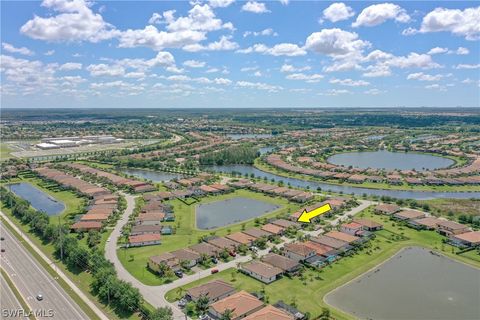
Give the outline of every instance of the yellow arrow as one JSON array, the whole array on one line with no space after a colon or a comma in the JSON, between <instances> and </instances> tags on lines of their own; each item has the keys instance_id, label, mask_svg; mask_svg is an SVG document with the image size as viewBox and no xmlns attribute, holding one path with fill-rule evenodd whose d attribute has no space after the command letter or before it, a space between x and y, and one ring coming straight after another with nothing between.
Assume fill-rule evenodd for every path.
<instances>
[{"instance_id":1,"label":"yellow arrow","mask_svg":"<svg viewBox=\"0 0 480 320\"><path fill-rule=\"evenodd\" d=\"M324 205L311 211L307 212L305 208L304 210L300 216L297 221L299 222L310 223L313 218L320 215L325 213L331 210L331 207L328 203Z\"/></svg>"}]
</instances>

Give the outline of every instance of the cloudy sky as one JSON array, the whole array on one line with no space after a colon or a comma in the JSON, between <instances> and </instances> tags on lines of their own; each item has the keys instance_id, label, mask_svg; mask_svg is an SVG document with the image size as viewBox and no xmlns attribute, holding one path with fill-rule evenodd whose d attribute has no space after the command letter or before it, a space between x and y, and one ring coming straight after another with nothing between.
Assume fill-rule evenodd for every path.
<instances>
[{"instance_id":1,"label":"cloudy sky","mask_svg":"<svg viewBox=\"0 0 480 320\"><path fill-rule=\"evenodd\" d=\"M479 107L480 41L480 7L477 2L403 1L391 2L259 1L219 0L181 2L177 1L125 1L45 0L1 2L1 21L2 37L1 75L2 107L232 107L396 107L400 106Z\"/></svg>"}]
</instances>

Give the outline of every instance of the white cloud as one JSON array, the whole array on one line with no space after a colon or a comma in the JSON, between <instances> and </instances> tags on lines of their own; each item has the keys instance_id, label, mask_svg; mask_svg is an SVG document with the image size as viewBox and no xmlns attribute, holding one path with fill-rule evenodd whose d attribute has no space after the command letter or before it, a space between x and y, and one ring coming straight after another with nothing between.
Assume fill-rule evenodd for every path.
<instances>
[{"instance_id":1,"label":"white cloud","mask_svg":"<svg viewBox=\"0 0 480 320\"><path fill-rule=\"evenodd\" d=\"M435 47L435 48L430 49L427 54L432 55L436 54L440 54L447 53L449 51L448 48Z\"/></svg>"},{"instance_id":2,"label":"white cloud","mask_svg":"<svg viewBox=\"0 0 480 320\"><path fill-rule=\"evenodd\" d=\"M244 32L243 37L254 36L278 36L278 32L277 34L272 28L268 28L261 31L256 32L254 31L248 31Z\"/></svg>"},{"instance_id":3,"label":"white cloud","mask_svg":"<svg viewBox=\"0 0 480 320\"><path fill-rule=\"evenodd\" d=\"M458 65L453 68L457 69L480 69L480 64L458 64Z\"/></svg>"},{"instance_id":4,"label":"white cloud","mask_svg":"<svg viewBox=\"0 0 480 320\"><path fill-rule=\"evenodd\" d=\"M309 83L319 82L324 76L320 74L311 74L295 73L291 73L293 74L288 74L286 77L286 79L293 80L301 80L305 81Z\"/></svg>"},{"instance_id":5,"label":"white cloud","mask_svg":"<svg viewBox=\"0 0 480 320\"><path fill-rule=\"evenodd\" d=\"M55 52L55 50L49 50L45 52L44 55L47 56L52 56Z\"/></svg>"},{"instance_id":6,"label":"white cloud","mask_svg":"<svg viewBox=\"0 0 480 320\"><path fill-rule=\"evenodd\" d=\"M62 0L44 0L41 5L60 13L47 18L36 16L25 23L20 29L21 33L38 40L53 41L83 41L98 42L118 35L118 31L111 25L105 22L100 14L94 13L89 7L90 3L88 3L83 0L74 0L70 1Z\"/></svg>"},{"instance_id":7,"label":"white cloud","mask_svg":"<svg viewBox=\"0 0 480 320\"><path fill-rule=\"evenodd\" d=\"M250 12L258 14L271 12L267 9L266 4L254 1L249 1L242 6L242 11Z\"/></svg>"},{"instance_id":8,"label":"white cloud","mask_svg":"<svg viewBox=\"0 0 480 320\"><path fill-rule=\"evenodd\" d=\"M208 2L210 6L214 8L221 7L227 7L231 5L236 0L209 0Z\"/></svg>"},{"instance_id":9,"label":"white cloud","mask_svg":"<svg viewBox=\"0 0 480 320\"><path fill-rule=\"evenodd\" d=\"M312 33L306 40L305 48L306 48L314 52L331 56L341 56L361 52L365 47L369 46L369 42L358 39L358 34L342 30L337 28L332 29L324 29L319 32Z\"/></svg>"},{"instance_id":10,"label":"white cloud","mask_svg":"<svg viewBox=\"0 0 480 320\"><path fill-rule=\"evenodd\" d=\"M352 25L354 27L366 26L369 27L375 26L383 23L388 20L392 19L398 22L402 23L406 23L410 21L410 17L404 9L397 5L390 3L384 3L372 5L364 9L358 16L356 20Z\"/></svg>"},{"instance_id":11,"label":"white cloud","mask_svg":"<svg viewBox=\"0 0 480 320\"><path fill-rule=\"evenodd\" d=\"M413 73L408 75L407 78L409 80L429 81L438 81L443 78L443 75L439 74L435 75L426 74L422 72L418 72L420 73Z\"/></svg>"},{"instance_id":12,"label":"white cloud","mask_svg":"<svg viewBox=\"0 0 480 320\"><path fill-rule=\"evenodd\" d=\"M216 18L215 14L208 4L201 5L196 3L190 11L189 9L188 16L184 17L179 17L175 21L172 10L171 16L167 18L167 24L166 29L171 32L180 31L213 31L222 29L226 29L233 30L233 25L229 22L224 24L221 19Z\"/></svg>"},{"instance_id":13,"label":"white cloud","mask_svg":"<svg viewBox=\"0 0 480 320\"><path fill-rule=\"evenodd\" d=\"M463 47L459 47L456 51L455 53L458 55L468 55L470 51L467 48Z\"/></svg>"},{"instance_id":14,"label":"white cloud","mask_svg":"<svg viewBox=\"0 0 480 320\"><path fill-rule=\"evenodd\" d=\"M282 5L288 5L290 1L291 0L279 0Z\"/></svg>"},{"instance_id":15,"label":"white cloud","mask_svg":"<svg viewBox=\"0 0 480 320\"><path fill-rule=\"evenodd\" d=\"M384 93L384 91L382 91L376 88L374 88L364 91L365 94L372 95L378 95Z\"/></svg>"},{"instance_id":16,"label":"white cloud","mask_svg":"<svg viewBox=\"0 0 480 320\"><path fill-rule=\"evenodd\" d=\"M256 66L252 66L254 67L244 67L240 69L241 72L245 72L254 71L258 69L260 67Z\"/></svg>"},{"instance_id":17,"label":"white cloud","mask_svg":"<svg viewBox=\"0 0 480 320\"><path fill-rule=\"evenodd\" d=\"M238 81L237 81L235 86L246 88L250 88L272 92L278 92L278 91L283 89L282 87L268 84L259 82Z\"/></svg>"},{"instance_id":18,"label":"white cloud","mask_svg":"<svg viewBox=\"0 0 480 320\"><path fill-rule=\"evenodd\" d=\"M382 64L380 64L376 65L368 66L363 74L364 77L374 78L375 77L383 77L390 76L392 73L390 68L386 65Z\"/></svg>"},{"instance_id":19,"label":"white cloud","mask_svg":"<svg viewBox=\"0 0 480 320\"><path fill-rule=\"evenodd\" d=\"M334 79L336 78L332 79L329 82L333 84L337 84L347 86L357 87L360 86L366 86L370 85L370 83L366 81L362 80L353 80L348 78L346 79Z\"/></svg>"},{"instance_id":20,"label":"white cloud","mask_svg":"<svg viewBox=\"0 0 480 320\"><path fill-rule=\"evenodd\" d=\"M205 67L206 63L207 62L202 61L192 60L187 60L183 62L183 65L192 68L201 68Z\"/></svg>"},{"instance_id":21,"label":"white cloud","mask_svg":"<svg viewBox=\"0 0 480 320\"><path fill-rule=\"evenodd\" d=\"M344 89L331 89L323 93L319 93L319 95L334 96L336 96L346 94L351 94L351 91Z\"/></svg>"},{"instance_id":22,"label":"white cloud","mask_svg":"<svg viewBox=\"0 0 480 320\"><path fill-rule=\"evenodd\" d=\"M62 64L59 68L59 70L66 71L78 70L82 69L82 65L83 64L79 63L67 62L69 63Z\"/></svg>"},{"instance_id":23,"label":"white cloud","mask_svg":"<svg viewBox=\"0 0 480 320\"><path fill-rule=\"evenodd\" d=\"M252 46L245 49L238 50L237 52L246 54L251 53L259 53L268 55L279 56L301 56L306 55L306 51L301 47L295 44L287 43L280 43L272 47L268 47L263 44L256 44Z\"/></svg>"},{"instance_id":24,"label":"white cloud","mask_svg":"<svg viewBox=\"0 0 480 320\"><path fill-rule=\"evenodd\" d=\"M440 68L441 66L433 61L430 55L426 54L420 54L413 52L406 56L402 56L394 57L386 61L387 65L404 69L405 68L418 68L427 69L436 68Z\"/></svg>"},{"instance_id":25,"label":"white cloud","mask_svg":"<svg viewBox=\"0 0 480 320\"><path fill-rule=\"evenodd\" d=\"M205 32L190 30L171 32L160 31L154 26L150 25L142 29L133 30L129 29L123 32L122 33L119 38L119 47L125 48L142 47L147 47L156 50L161 50L165 48L180 48L189 45L198 43L198 42L206 39Z\"/></svg>"},{"instance_id":26,"label":"white cloud","mask_svg":"<svg viewBox=\"0 0 480 320\"><path fill-rule=\"evenodd\" d=\"M224 78L216 78L212 81L216 84L223 85L228 85L232 83L232 81L228 79Z\"/></svg>"},{"instance_id":27,"label":"white cloud","mask_svg":"<svg viewBox=\"0 0 480 320\"><path fill-rule=\"evenodd\" d=\"M144 72L130 72L125 74L125 78L140 79L144 79L146 76Z\"/></svg>"},{"instance_id":28,"label":"white cloud","mask_svg":"<svg viewBox=\"0 0 480 320\"><path fill-rule=\"evenodd\" d=\"M283 64L280 70L282 72L288 73L293 72L300 72L310 70L311 68L310 66L298 67L292 66L294 65Z\"/></svg>"},{"instance_id":29,"label":"white cloud","mask_svg":"<svg viewBox=\"0 0 480 320\"><path fill-rule=\"evenodd\" d=\"M12 45L8 43L2 42L2 46L3 50L4 50L11 53L18 53L23 55L32 56L35 54L34 52L25 47L23 47L17 48Z\"/></svg>"},{"instance_id":30,"label":"white cloud","mask_svg":"<svg viewBox=\"0 0 480 320\"><path fill-rule=\"evenodd\" d=\"M87 71L89 71L91 76L95 77L104 76L110 76L114 77L118 76L122 76L125 74L125 70L122 66L118 65L95 64L94 64L92 64L86 67Z\"/></svg>"},{"instance_id":31,"label":"white cloud","mask_svg":"<svg viewBox=\"0 0 480 320\"><path fill-rule=\"evenodd\" d=\"M183 47L183 50L191 52L206 51L223 51L234 50L238 48L239 47L238 43L231 41L230 42L231 36L221 36L220 40L218 41L213 42L206 44L208 45L195 44L187 45Z\"/></svg>"},{"instance_id":32,"label":"white cloud","mask_svg":"<svg viewBox=\"0 0 480 320\"><path fill-rule=\"evenodd\" d=\"M162 19L163 16L160 14L156 12L154 12L151 17L148 21L149 24L156 24L161 23Z\"/></svg>"},{"instance_id":33,"label":"white cloud","mask_svg":"<svg viewBox=\"0 0 480 320\"><path fill-rule=\"evenodd\" d=\"M263 74L259 71L257 71L252 75L256 77L261 77L262 75Z\"/></svg>"},{"instance_id":34,"label":"white cloud","mask_svg":"<svg viewBox=\"0 0 480 320\"><path fill-rule=\"evenodd\" d=\"M438 89L440 91L446 91L446 87L444 86L442 86L438 84L432 84L430 85L426 85L425 88L428 89Z\"/></svg>"},{"instance_id":35,"label":"white cloud","mask_svg":"<svg viewBox=\"0 0 480 320\"><path fill-rule=\"evenodd\" d=\"M356 13L354 11L351 7L347 6L343 3L333 3L327 8L323 11L323 18L328 20L332 22L336 22L349 19L351 17Z\"/></svg>"},{"instance_id":36,"label":"white cloud","mask_svg":"<svg viewBox=\"0 0 480 320\"><path fill-rule=\"evenodd\" d=\"M476 40L480 39L480 6L475 8L467 8L463 10L457 9L453 9L437 8L423 17L422 23L420 29L409 28L403 31L403 35L412 35L418 33L443 32L450 32L455 35L465 37L466 40Z\"/></svg>"}]
</instances>

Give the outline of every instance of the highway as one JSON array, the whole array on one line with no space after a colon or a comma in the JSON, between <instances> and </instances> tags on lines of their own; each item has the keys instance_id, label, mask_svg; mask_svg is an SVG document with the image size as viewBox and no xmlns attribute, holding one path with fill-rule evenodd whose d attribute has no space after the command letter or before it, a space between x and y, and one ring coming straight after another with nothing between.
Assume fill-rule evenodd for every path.
<instances>
[{"instance_id":1,"label":"highway","mask_svg":"<svg viewBox=\"0 0 480 320\"><path fill-rule=\"evenodd\" d=\"M0 296L1 314L0 319L4 319L8 318L8 312L15 310L22 310L22 305L15 296L12 290L9 286L3 275L0 275ZM14 318L21 319L28 319L28 316L18 316ZM12 314L14 313L9 313Z\"/></svg>"},{"instance_id":2,"label":"highway","mask_svg":"<svg viewBox=\"0 0 480 320\"><path fill-rule=\"evenodd\" d=\"M2 221L0 224L0 235L5 238L1 241L0 246L6 251L0 253L0 266L5 270L16 287L26 302L35 314L36 319L82 320L89 318L69 296L57 282L35 259L24 247L20 241L4 226ZM38 301L36 297L40 293L43 297L43 301ZM3 293L2 295L2 309L3 307Z\"/></svg>"}]
</instances>

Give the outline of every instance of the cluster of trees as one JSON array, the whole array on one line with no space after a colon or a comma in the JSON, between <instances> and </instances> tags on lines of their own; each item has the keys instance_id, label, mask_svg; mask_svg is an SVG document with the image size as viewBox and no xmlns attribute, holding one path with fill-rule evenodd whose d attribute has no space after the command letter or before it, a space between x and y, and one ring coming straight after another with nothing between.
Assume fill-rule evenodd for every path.
<instances>
[{"instance_id":1,"label":"cluster of trees","mask_svg":"<svg viewBox=\"0 0 480 320\"><path fill-rule=\"evenodd\" d=\"M246 145L240 145L238 146L233 146L220 150L203 154L200 157L199 161L201 165L213 165L236 164L253 164L254 160L260 155L257 149L253 147Z\"/></svg>"},{"instance_id":2,"label":"cluster of trees","mask_svg":"<svg viewBox=\"0 0 480 320\"><path fill-rule=\"evenodd\" d=\"M55 253L70 270L75 272L88 271L92 274L93 278L92 288L94 293L98 295L101 300L111 305L120 312L135 312L140 311L146 319L160 319L167 320L173 318L167 314L171 314L171 310L156 310L152 312L142 306L143 300L137 288L126 282L118 279L113 265L103 255L96 247L100 240L100 234L97 232L89 232L87 242L91 249L78 241L78 235L70 234L68 227L64 225L50 223L49 217L46 213L37 211L30 206L28 202L18 197L4 187L0 187L0 196L4 206L10 209L13 215L19 219L23 224L28 224L33 232L44 241L53 244L55 249Z\"/></svg>"}]
</instances>

